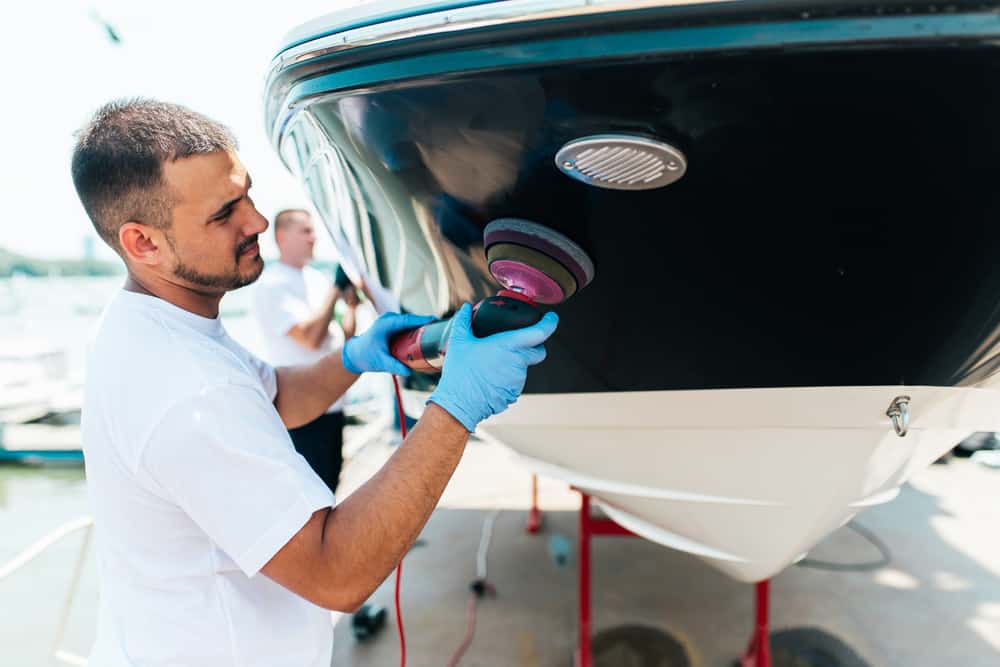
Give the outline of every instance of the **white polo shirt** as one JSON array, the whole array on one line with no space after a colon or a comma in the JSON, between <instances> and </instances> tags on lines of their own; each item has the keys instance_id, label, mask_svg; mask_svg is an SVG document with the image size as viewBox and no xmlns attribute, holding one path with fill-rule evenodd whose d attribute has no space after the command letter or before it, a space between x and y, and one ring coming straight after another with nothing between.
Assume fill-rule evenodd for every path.
<instances>
[{"instance_id":1,"label":"white polo shirt","mask_svg":"<svg viewBox=\"0 0 1000 667\"><path fill-rule=\"evenodd\" d=\"M333 281L318 270L308 266L298 269L278 261L269 263L254 287L254 314L260 333L267 361L274 366L289 366L312 364L330 352L341 348L346 340L343 331L335 321L331 323L328 334L316 350L309 350L298 343L288 335L289 330L295 325L313 317L324 304L333 286ZM345 399L341 398L330 407L327 412L342 411Z\"/></svg>"},{"instance_id":2,"label":"white polo shirt","mask_svg":"<svg viewBox=\"0 0 1000 667\"><path fill-rule=\"evenodd\" d=\"M97 636L89 667L240 667L284 665L330 667L333 635L329 614L258 572L318 509L334 505L333 495L295 450L272 402L277 390L275 372L228 337L219 320L201 317L154 297L121 290L105 310L88 353L82 432L87 479L95 520L101 599Z\"/></svg>"}]
</instances>

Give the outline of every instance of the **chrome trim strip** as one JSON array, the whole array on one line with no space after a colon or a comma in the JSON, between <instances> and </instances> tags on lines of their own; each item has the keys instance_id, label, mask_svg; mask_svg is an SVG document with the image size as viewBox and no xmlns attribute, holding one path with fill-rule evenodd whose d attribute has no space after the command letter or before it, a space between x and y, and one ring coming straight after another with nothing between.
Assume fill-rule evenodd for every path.
<instances>
[{"instance_id":1,"label":"chrome trim strip","mask_svg":"<svg viewBox=\"0 0 1000 667\"><path fill-rule=\"evenodd\" d=\"M380 45L409 38L506 25L612 12L632 11L662 7L733 3L733 0L506 0L501 2L483 4L417 15L333 33L282 51L272 60L267 80L272 81L289 67L320 56L366 46Z\"/></svg>"}]
</instances>

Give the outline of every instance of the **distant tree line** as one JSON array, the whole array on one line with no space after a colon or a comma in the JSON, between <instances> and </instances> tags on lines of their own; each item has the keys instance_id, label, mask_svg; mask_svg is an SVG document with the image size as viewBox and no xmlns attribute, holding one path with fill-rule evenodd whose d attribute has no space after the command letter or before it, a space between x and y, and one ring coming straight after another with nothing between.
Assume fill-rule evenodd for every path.
<instances>
[{"instance_id":1,"label":"distant tree line","mask_svg":"<svg viewBox=\"0 0 1000 667\"><path fill-rule=\"evenodd\" d=\"M32 258L16 254L0 248L0 278L7 278L17 274L32 276L46 276L50 275L69 276L106 276L122 274L125 268L118 262L87 259L53 260L47 260Z\"/></svg>"}]
</instances>

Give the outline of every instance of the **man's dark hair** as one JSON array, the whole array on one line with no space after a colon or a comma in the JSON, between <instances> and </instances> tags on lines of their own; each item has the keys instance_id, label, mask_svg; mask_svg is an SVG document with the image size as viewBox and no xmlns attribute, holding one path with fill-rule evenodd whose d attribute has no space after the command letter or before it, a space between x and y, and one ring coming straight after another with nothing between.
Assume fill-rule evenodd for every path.
<instances>
[{"instance_id":1,"label":"man's dark hair","mask_svg":"<svg viewBox=\"0 0 1000 667\"><path fill-rule=\"evenodd\" d=\"M118 231L123 223L133 221L169 230L174 199L162 179L162 163L197 155L236 149L236 139L226 127L205 116L178 105L145 99L124 99L110 102L98 110L88 124L78 131L72 158L72 179L81 202L101 238L119 253Z\"/></svg>"},{"instance_id":2,"label":"man's dark hair","mask_svg":"<svg viewBox=\"0 0 1000 667\"><path fill-rule=\"evenodd\" d=\"M275 215L274 222L274 233L277 235L278 230L287 226L291 221L292 216L295 214L303 214L307 217L311 218L311 214L308 210L299 208L288 208L280 211Z\"/></svg>"}]
</instances>

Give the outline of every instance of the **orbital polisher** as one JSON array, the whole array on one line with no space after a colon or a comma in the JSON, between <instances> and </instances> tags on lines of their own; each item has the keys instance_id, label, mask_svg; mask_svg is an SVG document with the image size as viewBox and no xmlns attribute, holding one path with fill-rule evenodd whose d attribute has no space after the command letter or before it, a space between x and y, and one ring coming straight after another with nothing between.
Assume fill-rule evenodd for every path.
<instances>
[{"instance_id":1,"label":"orbital polisher","mask_svg":"<svg viewBox=\"0 0 1000 667\"><path fill-rule=\"evenodd\" d=\"M531 325L539 321L545 312L538 304L553 305L564 302L591 282L594 276L593 263L586 253L574 242L562 234L539 224L517 219L499 219L488 224L484 231L484 245L489 272L503 288L494 296L485 299L474 305L472 327L474 335L482 337ZM400 361L415 370L427 373L441 372L454 318L448 318L398 333L390 341L390 352Z\"/></svg>"}]
</instances>

